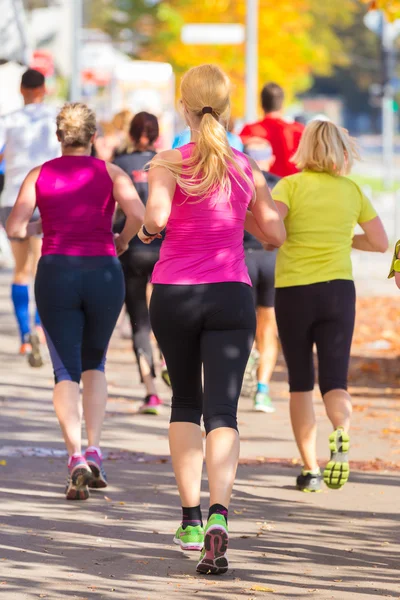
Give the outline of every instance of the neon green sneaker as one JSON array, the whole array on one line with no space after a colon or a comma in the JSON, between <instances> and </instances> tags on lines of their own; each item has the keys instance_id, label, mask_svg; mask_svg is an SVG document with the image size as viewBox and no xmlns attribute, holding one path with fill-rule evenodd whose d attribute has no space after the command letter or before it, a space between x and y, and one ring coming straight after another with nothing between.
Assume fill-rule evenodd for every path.
<instances>
[{"instance_id":1,"label":"neon green sneaker","mask_svg":"<svg viewBox=\"0 0 400 600\"><path fill-rule=\"evenodd\" d=\"M331 489L340 489L348 481L350 472L348 454L350 447L350 439L349 434L345 432L341 427L332 433L329 437L329 445L331 453L331 457L324 471L324 483Z\"/></svg>"},{"instance_id":2,"label":"neon green sneaker","mask_svg":"<svg viewBox=\"0 0 400 600\"><path fill-rule=\"evenodd\" d=\"M199 562L196 569L198 573L217 575L227 573L229 565L227 555L227 550L229 538L228 533L228 529L225 517L219 514L213 514L208 521L205 530L204 547L201 554Z\"/></svg>"},{"instance_id":3,"label":"neon green sneaker","mask_svg":"<svg viewBox=\"0 0 400 600\"><path fill-rule=\"evenodd\" d=\"M204 528L200 525L192 526L188 525L185 529L181 525L178 529L173 540L174 544L180 545L181 549L187 551L198 551L203 549L204 543Z\"/></svg>"},{"instance_id":4,"label":"neon green sneaker","mask_svg":"<svg viewBox=\"0 0 400 600\"><path fill-rule=\"evenodd\" d=\"M256 392L254 399L254 411L259 412L270 413L274 413L276 409L275 408L269 395L265 392Z\"/></svg>"}]
</instances>

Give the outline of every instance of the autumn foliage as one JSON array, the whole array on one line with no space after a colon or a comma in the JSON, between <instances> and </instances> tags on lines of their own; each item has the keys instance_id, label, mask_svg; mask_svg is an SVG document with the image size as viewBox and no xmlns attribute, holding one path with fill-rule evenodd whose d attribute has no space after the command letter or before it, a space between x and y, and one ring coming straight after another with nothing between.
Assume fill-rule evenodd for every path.
<instances>
[{"instance_id":1,"label":"autumn foliage","mask_svg":"<svg viewBox=\"0 0 400 600\"><path fill-rule=\"evenodd\" d=\"M360 5L358 0L343 0L339 3L325 2L313 0L259 0L259 84L272 80L283 85L289 97L310 87L313 74L328 75L333 65L346 64L347 60L340 37L340 31L350 26ZM157 25L152 32L151 42L140 51L140 58L170 62L173 66L178 80L185 71L192 66L207 62L219 63L230 75L234 88L233 112L235 116L242 116L244 111L245 79L245 45L186 45L181 42L181 27L187 23L245 23L246 0L204 0L200 2L181 0L171 0L158 3L157 16Z\"/></svg>"},{"instance_id":2,"label":"autumn foliage","mask_svg":"<svg viewBox=\"0 0 400 600\"><path fill-rule=\"evenodd\" d=\"M364 3L369 5L369 10L383 10L385 13L388 20L392 22L400 18L400 0L363 0Z\"/></svg>"}]
</instances>

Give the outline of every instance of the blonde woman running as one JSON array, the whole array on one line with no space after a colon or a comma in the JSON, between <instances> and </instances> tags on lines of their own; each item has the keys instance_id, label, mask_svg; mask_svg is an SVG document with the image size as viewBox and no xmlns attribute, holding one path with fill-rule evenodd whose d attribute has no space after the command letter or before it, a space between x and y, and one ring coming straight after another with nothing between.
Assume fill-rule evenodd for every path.
<instances>
[{"instance_id":1,"label":"blonde woman running","mask_svg":"<svg viewBox=\"0 0 400 600\"><path fill-rule=\"evenodd\" d=\"M327 121L315 121L307 126L293 161L302 172L281 180L273 190L273 195L288 232L287 239L278 253L276 268L276 296L275 307L279 334L289 373L291 421L295 437L303 462L303 469L297 480L297 488L306 492L320 491L322 479L316 456L316 423L313 405L314 376L313 347L315 343L318 357L319 385L327 415L332 424L333 432L328 439L331 457L324 471L324 482L332 489L341 488L349 478L348 454L350 442L349 433L352 404L347 388L348 369L355 314L355 292L350 254L352 249L384 253L388 246L388 240L381 221L371 204L356 184L345 176L349 173L357 155L353 141L346 131ZM365 233L354 235L354 228L358 223Z\"/></svg>"},{"instance_id":2,"label":"blonde woman running","mask_svg":"<svg viewBox=\"0 0 400 600\"><path fill-rule=\"evenodd\" d=\"M225 126L229 119L230 83L225 74L216 66L204 65L192 69L184 76L181 86L182 104L186 120L191 129L191 142L177 150L162 152L152 160L149 176L149 192L143 229L138 233L144 243L151 243L166 226L167 232L152 278L154 286L150 309L152 327L165 358L172 385L172 410L169 436L172 459L182 505L182 521L173 541L186 550L203 550L197 568L200 573L223 573L227 572L228 509L239 457L239 437L237 427L237 406L243 375L255 334L255 310L243 248L244 227L261 239L279 247L285 238L284 226L269 193L264 177L258 167L243 154L229 147ZM206 458L210 495L208 521L204 530L200 506L200 493L203 462L203 445L200 424L202 415L206 431ZM201 382L204 368L204 388Z\"/></svg>"}]
</instances>

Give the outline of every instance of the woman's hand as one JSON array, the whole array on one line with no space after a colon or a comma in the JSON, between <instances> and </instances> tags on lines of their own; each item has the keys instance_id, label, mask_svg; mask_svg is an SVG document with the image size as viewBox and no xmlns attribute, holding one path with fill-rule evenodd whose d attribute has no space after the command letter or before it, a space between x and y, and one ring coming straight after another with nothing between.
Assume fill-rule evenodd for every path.
<instances>
[{"instance_id":1,"label":"woman's hand","mask_svg":"<svg viewBox=\"0 0 400 600\"><path fill-rule=\"evenodd\" d=\"M117 255L118 257L122 255L128 249L129 245L121 234L116 233L115 235L114 233L114 239Z\"/></svg>"},{"instance_id":2,"label":"woman's hand","mask_svg":"<svg viewBox=\"0 0 400 600\"><path fill-rule=\"evenodd\" d=\"M142 242L146 244L150 244L154 239L162 239L162 235L159 233L155 235L149 236L144 234L143 227L141 227L137 235L138 235L138 237Z\"/></svg>"}]
</instances>

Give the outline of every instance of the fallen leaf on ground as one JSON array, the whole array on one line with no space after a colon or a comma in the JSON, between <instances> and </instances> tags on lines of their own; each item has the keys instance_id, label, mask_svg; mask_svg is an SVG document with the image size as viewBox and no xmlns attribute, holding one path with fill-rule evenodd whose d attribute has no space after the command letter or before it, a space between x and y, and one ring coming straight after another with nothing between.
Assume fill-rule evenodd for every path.
<instances>
[{"instance_id":1,"label":"fallen leaf on ground","mask_svg":"<svg viewBox=\"0 0 400 600\"><path fill-rule=\"evenodd\" d=\"M234 512L233 510L234 514L239 515L243 514L243 510L234 510Z\"/></svg>"},{"instance_id":2,"label":"fallen leaf on ground","mask_svg":"<svg viewBox=\"0 0 400 600\"><path fill-rule=\"evenodd\" d=\"M250 589L250 591L257 591L262 592L275 593L275 590L271 588L264 587L260 585L253 585Z\"/></svg>"},{"instance_id":3,"label":"fallen leaf on ground","mask_svg":"<svg viewBox=\"0 0 400 600\"><path fill-rule=\"evenodd\" d=\"M7 465L7 461L3 459L1 461L0 459L0 464L1 466L5 466Z\"/></svg>"}]
</instances>

